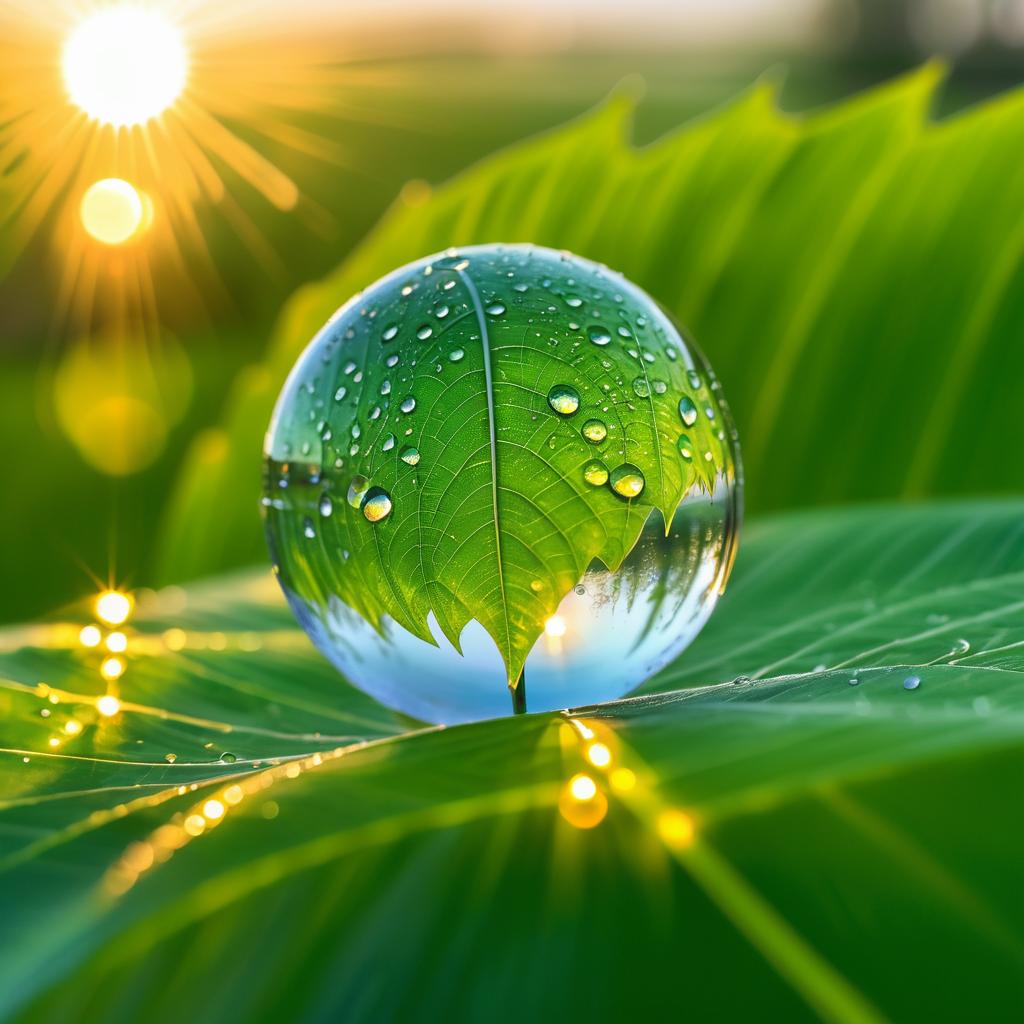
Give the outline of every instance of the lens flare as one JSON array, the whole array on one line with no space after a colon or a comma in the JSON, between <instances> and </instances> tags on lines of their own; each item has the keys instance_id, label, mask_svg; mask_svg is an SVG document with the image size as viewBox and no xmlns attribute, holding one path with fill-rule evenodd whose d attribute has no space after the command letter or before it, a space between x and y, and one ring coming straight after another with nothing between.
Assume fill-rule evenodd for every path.
<instances>
[{"instance_id":1,"label":"lens flare","mask_svg":"<svg viewBox=\"0 0 1024 1024\"><path fill-rule=\"evenodd\" d=\"M91 237L107 245L115 246L125 243L139 233L145 219L146 209L141 195L130 183L118 178L108 178L96 182L87 189L83 195L79 209L82 225Z\"/></svg>"},{"instance_id":2,"label":"lens flare","mask_svg":"<svg viewBox=\"0 0 1024 1024\"><path fill-rule=\"evenodd\" d=\"M71 100L92 118L102 123L120 127L142 124L166 110L180 95L185 86L188 72L188 57L180 31L159 12L129 3L101 9L86 18L73 30L63 50L62 65L65 87Z\"/></svg>"}]
</instances>

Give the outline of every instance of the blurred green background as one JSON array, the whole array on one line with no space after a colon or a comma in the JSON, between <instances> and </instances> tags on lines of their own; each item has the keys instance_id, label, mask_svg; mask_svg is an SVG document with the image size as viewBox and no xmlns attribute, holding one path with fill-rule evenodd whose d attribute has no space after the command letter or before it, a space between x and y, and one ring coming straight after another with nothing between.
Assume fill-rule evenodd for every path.
<instances>
[{"instance_id":1,"label":"blurred green background","mask_svg":"<svg viewBox=\"0 0 1024 1024\"><path fill-rule=\"evenodd\" d=\"M184 275L169 257L153 255L153 297L147 329L92 350L92 368L74 360L80 338L125 334L125 309L108 301L100 279L92 303L61 314L64 197L56 196L29 237L2 241L8 271L0 284L0 423L6 450L6 499L4 503L0 619L24 621L94 589L94 579L111 577L133 586L169 581L176 573L159 551L173 492L185 486L186 454L202 432L223 422L228 391L242 369L263 359L284 302L300 285L322 278L340 264L399 195L411 206L426 200L427 190L496 150L583 114L626 80L630 89L642 88L632 142L641 146L729 100L767 74L779 82L782 109L810 111L917 67L930 55L943 54L951 67L933 113L942 117L1014 86L1023 78L1024 5L1013 2L745 2L733 3L525 4L516 13L496 4L453 4L442 17L410 4L297 4L287 38L278 40L272 7L239 9L224 17L229 37L234 18L264 44L298 52L315 44L318 76L306 98L290 108L283 98L281 122L307 134L267 133L240 107L223 115L224 122L294 180L303 195L294 211L278 211L247 185L225 178L265 244L264 257L216 203L198 202L195 210L211 259L189 263ZM102 451L126 443L109 424L86 446L74 437L81 404L97 403L117 372L129 378L150 377L165 421L136 472L112 474ZM811 485L803 492L749 494L753 509L864 497L870 490L836 493ZM18 165L17 117L8 106L3 125L7 178ZM962 491L963 474L952 470L938 493ZM99 263L98 277L117 271L114 259ZM1011 476L981 490L1014 489ZM716 338L697 337L714 359ZM254 480L238 480L240 490L255 493ZM27 8L13 7L6 16L25 19Z\"/></svg>"}]
</instances>

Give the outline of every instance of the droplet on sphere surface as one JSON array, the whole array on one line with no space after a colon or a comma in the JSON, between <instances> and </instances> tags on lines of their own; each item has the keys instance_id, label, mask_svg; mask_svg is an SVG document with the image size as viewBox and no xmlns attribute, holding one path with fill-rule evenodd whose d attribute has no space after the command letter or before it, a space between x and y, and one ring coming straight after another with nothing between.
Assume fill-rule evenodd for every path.
<instances>
[{"instance_id":1,"label":"droplet on sphere surface","mask_svg":"<svg viewBox=\"0 0 1024 1024\"><path fill-rule=\"evenodd\" d=\"M679 413L682 420L686 426L691 427L696 423L697 417L697 410L695 405L691 399L687 396L683 396L679 402Z\"/></svg>"},{"instance_id":2,"label":"droplet on sphere surface","mask_svg":"<svg viewBox=\"0 0 1024 1024\"><path fill-rule=\"evenodd\" d=\"M638 496L643 492L645 485L645 478L640 468L628 462L613 469L609 478L612 489L621 496L627 498L633 498Z\"/></svg>"},{"instance_id":3,"label":"droplet on sphere surface","mask_svg":"<svg viewBox=\"0 0 1024 1024\"><path fill-rule=\"evenodd\" d=\"M390 495L380 487L371 487L366 493L362 506L362 510L366 519L373 523L379 522L389 516L393 507Z\"/></svg>"},{"instance_id":4,"label":"droplet on sphere surface","mask_svg":"<svg viewBox=\"0 0 1024 1024\"><path fill-rule=\"evenodd\" d=\"M425 721L459 722L512 713L509 680L513 662L525 669L518 695L529 712L618 699L677 656L705 622L732 562L739 499L735 442L727 411L709 384L695 389L686 372L699 369L701 382L714 379L703 357L644 293L615 273L568 254L516 245L475 247L419 261L379 280L339 312L310 343L283 390L267 434L263 516L280 582L302 626L347 679L390 707ZM684 394L694 403L695 423L682 424Z\"/></svg>"},{"instance_id":5,"label":"droplet on sphere surface","mask_svg":"<svg viewBox=\"0 0 1024 1024\"><path fill-rule=\"evenodd\" d=\"M559 384L551 388L548 394L548 403L553 410L560 415L565 416L571 415L579 409L580 397L576 389L569 385Z\"/></svg>"}]
</instances>

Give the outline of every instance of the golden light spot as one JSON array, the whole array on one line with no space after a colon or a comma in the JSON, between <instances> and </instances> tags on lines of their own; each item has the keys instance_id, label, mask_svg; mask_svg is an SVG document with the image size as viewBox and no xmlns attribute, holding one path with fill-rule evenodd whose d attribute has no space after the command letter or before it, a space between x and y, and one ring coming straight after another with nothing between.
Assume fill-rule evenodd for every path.
<instances>
[{"instance_id":1,"label":"golden light spot","mask_svg":"<svg viewBox=\"0 0 1024 1024\"><path fill-rule=\"evenodd\" d=\"M200 835L205 829L207 825L207 819L199 814L192 814L186 818L183 827L187 834L194 837Z\"/></svg>"},{"instance_id":2,"label":"golden light spot","mask_svg":"<svg viewBox=\"0 0 1024 1024\"><path fill-rule=\"evenodd\" d=\"M554 615L546 620L544 628L547 635L552 637L559 638L565 636L567 629L567 625L565 619L559 615Z\"/></svg>"},{"instance_id":3,"label":"golden light spot","mask_svg":"<svg viewBox=\"0 0 1024 1024\"><path fill-rule=\"evenodd\" d=\"M70 736L73 736L81 733L83 727L81 722L73 718L67 720L64 724L63 728L65 733Z\"/></svg>"},{"instance_id":4,"label":"golden light spot","mask_svg":"<svg viewBox=\"0 0 1024 1024\"><path fill-rule=\"evenodd\" d=\"M112 246L121 245L140 233L145 218L145 207L141 195L129 182L116 178L107 178L94 183L85 191L80 202L79 213L82 224L88 234L99 242Z\"/></svg>"},{"instance_id":5,"label":"golden light spot","mask_svg":"<svg viewBox=\"0 0 1024 1024\"><path fill-rule=\"evenodd\" d=\"M664 810L659 814L656 823L658 834L666 845L674 849L684 849L692 844L695 832L694 824L692 818L684 812L674 809Z\"/></svg>"},{"instance_id":6,"label":"golden light spot","mask_svg":"<svg viewBox=\"0 0 1024 1024\"><path fill-rule=\"evenodd\" d=\"M635 788L636 782L636 777L634 772L627 768L616 768L610 775L609 780L613 788L620 792L628 792Z\"/></svg>"},{"instance_id":7,"label":"golden light spot","mask_svg":"<svg viewBox=\"0 0 1024 1024\"><path fill-rule=\"evenodd\" d=\"M105 643L107 650L113 653L122 653L127 649L128 643L126 634L120 631L113 631L107 637Z\"/></svg>"},{"instance_id":8,"label":"golden light spot","mask_svg":"<svg viewBox=\"0 0 1024 1024\"><path fill-rule=\"evenodd\" d=\"M225 811L224 805L221 801L214 799L210 799L204 803L202 812L205 818L210 821L214 821L219 819L224 815Z\"/></svg>"},{"instance_id":9,"label":"golden light spot","mask_svg":"<svg viewBox=\"0 0 1024 1024\"><path fill-rule=\"evenodd\" d=\"M94 625L87 625L82 628L79 634L80 643L87 648L94 648L98 646L102 639L102 634L98 627Z\"/></svg>"},{"instance_id":10,"label":"golden light spot","mask_svg":"<svg viewBox=\"0 0 1024 1024\"><path fill-rule=\"evenodd\" d=\"M163 642L166 648L171 651L180 651L186 646L187 640L187 636L184 630L176 627L172 627L164 632L163 637Z\"/></svg>"},{"instance_id":11,"label":"golden light spot","mask_svg":"<svg viewBox=\"0 0 1024 1024\"><path fill-rule=\"evenodd\" d=\"M239 804L244 797L244 792L240 785L234 784L224 790L223 796L226 803L233 806Z\"/></svg>"},{"instance_id":12,"label":"golden light spot","mask_svg":"<svg viewBox=\"0 0 1024 1024\"><path fill-rule=\"evenodd\" d=\"M599 742L594 742L589 744L586 750L586 758L594 767L601 768L606 768L611 764L612 758L612 752L606 744Z\"/></svg>"},{"instance_id":13,"label":"golden light spot","mask_svg":"<svg viewBox=\"0 0 1024 1024\"><path fill-rule=\"evenodd\" d=\"M56 693L52 692L48 696L48 701L53 704L58 704L60 700L60 696Z\"/></svg>"},{"instance_id":14,"label":"golden light spot","mask_svg":"<svg viewBox=\"0 0 1024 1024\"><path fill-rule=\"evenodd\" d=\"M177 98L185 87L188 71L188 57L180 31L159 12L132 4L123 3L102 8L84 19L73 31L63 48L62 67L65 86L71 100L91 117L105 124L120 126L141 124L165 111Z\"/></svg>"},{"instance_id":15,"label":"golden light spot","mask_svg":"<svg viewBox=\"0 0 1024 1024\"><path fill-rule=\"evenodd\" d=\"M60 740L56 737L50 737L48 741L49 748L57 748L60 744Z\"/></svg>"},{"instance_id":16,"label":"golden light spot","mask_svg":"<svg viewBox=\"0 0 1024 1024\"><path fill-rule=\"evenodd\" d=\"M154 848L147 842L133 842L126 849L123 855L123 860L126 866L136 873L141 873L149 869L154 864Z\"/></svg>"},{"instance_id":17,"label":"golden light spot","mask_svg":"<svg viewBox=\"0 0 1024 1024\"><path fill-rule=\"evenodd\" d=\"M100 667L100 672L104 679L110 681L118 679L125 672L125 663L120 657L112 656L104 659Z\"/></svg>"},{"instance_id":18,"label":"golden light spot","mask_svg":"<svg viewBox=\"0 0 1024 1024\"><path fill-rule=\"evenodd\" d=\"M581 829L589 829L597 826L606 816L608 809L608 802L606 797L597 787L593 779L584 774L577 774L571 778L561 793L558 805L560 814L572 826Z\"/></svg>"},{"instance_id":19,"label":"golden light spot","mask_svg":"<svg viewBox=\"0 0 1024 1024\"><path fill-rule=\"evenodd\" d=\"M131 614L132 606L131 598L127 595L117 591L110 590L102 592L96 599L95 608L97 616L108 625L115 626L123 624Z\"/></svg>"},{"instance_id":20,"label":"golden light spot","mask_svg":"<svg viewBox=\"0 0 1024 1024\"><path fill-rule=\"evenodd\" d=\"M581 773L572 777L569 783L569 790L573 798L579 801L586 801L594 798L597 792L597 788L594 781L590 776Z\"/></svg>"},{"instance_id":21,"label":"golden light spot","mask_svg":"<svg viewBox=\"0 0 1024 1024\"><path fill-rule=\"evenodd\" d=\"M121 702L117 697L108 694L99 698L96 705L100 714L106 717L112 717L118 714L121 708Z\"/></svg>"}]
</instances>

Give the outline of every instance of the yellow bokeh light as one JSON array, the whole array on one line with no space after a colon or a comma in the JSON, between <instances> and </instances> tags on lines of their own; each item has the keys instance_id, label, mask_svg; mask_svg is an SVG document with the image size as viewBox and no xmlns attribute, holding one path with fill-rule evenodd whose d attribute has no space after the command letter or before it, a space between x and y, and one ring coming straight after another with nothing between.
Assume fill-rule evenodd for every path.
<instances>
[{"instance_id":1,"label":"yellow bokeh light","mask_svg":"<svg viewBox=\"0 0 1024 1024\"><path fill-rule=\"evenodd\" d=\"M91 237L107 245L120 245L134 237L142 228L145 217L145 206L141 195L130 183L118 178L107 178L93 183L83 194L79 210L83 227Z\"/></svg>"},{"instance_id":2,"label":"yellow bokeh light","mask_svg":"<svg viewBox=\"0 0 1024 1024\"><path fill-rule=\"evenodd\" d=\"M559 615L554 615L545 621L545 631L548 636L559 638L565 636L567 629L567 625L565 619Z\"/></svg>"},{"instance_id":3,"label":"yellow bokeh light","mask_svg":"<svg viewBox=\"0 0 1024 1024\"><path fill-rule=\"evenodd\" d=\"M694 837L695 830L692 818L684 812L674 809L668 809L659 814L656 823L657 830L663 842L668 846L674 849L684 849L692 844Z\"/></svg>"},{"instance_id":4,"label":"yellow bokeh light","mask_svg":"<svg viewBox=\"0 0 1024 1024\"><path fill-rule=\"evenodd\" d=\"M56 748L60 745L60 740L56 737L50 737L48 741L49 748Z\"/></svg>"},{"instance_id":5,"label":"yellow bokeh light","mask_svg":"<svg viewBox=\"0 0 1024 1024\"><path fill-rule=\"evenodd\" d=\"M119 699L112 695L104 695L98 699L96 706L100 714L106 717L112 717L119 713L121 707L121 703Z\"/></svg>"},{"instance_id":6,"label":"yellow bokeh light","mask_svg":"<svg viewBox=\"0 0 1024 1024\"><path fill-rule=\"evenodd\" d=\"M82 730L83 727L81 722L76 719L70 719L65 722L63 729L66 734L71 736L79 734Z\"/></svg>"},{"instance_id":7,"label":"yellow bokeh light","mask_svg":"<svg viewBox=\"0 0 1024 1024\"><path fill-rule=\"evenodd\" d=\"M610 782L613 788L620 792L628 792L634 789L636 784L636 776L634 772L627 768L617 768L610 774Z\"/></svg>"},{"instance_id":8,"label":"yellow bokeh light","mask_svg":"<svg viewBox=\"0 0 1024 1024\"><path fill-rule=\"evenodd\" d=\"M98 646L102 639L101 631L94 625L87 625L80 630L79 639L82 645L89 648L94 648Z\"/></svg>"},{"instance_id":9,"label":"yellow bokeh light","mask_svg":"<svg viewBox=\"0 0 1024 1024\"><path fill-rule=\"evenodd\" d=\"M137 4L123 3L101 9L80 21L69 37L62 52L62 68L65 87L72 102L97 121L119 127L142 124L166 110L184 90L188 74L188 56L180 31L162 13Z\"/></svg>"},{"instance_id":10,"label":"yellow bokeh light","mask_svg":"<svg viewBox=\"0 0 1024 1024\"><path fill-rule=\"evenodd\" d=\"M123 653L127 648L127 638L126 634L120 631L113 631L107 636L105 645L108 650L113 653Z\"/></svg>"},{"instance_id":11,"label":"yellow bokeh light","mask_svg":"<svg viewBox=\"0 0 1024 1024\"><path fill-rule=\"evenodd\" d=\"M587 759L594 767L601 768L606 768L611 764L612 758L611 750L606 744L599 742L592 742L586 749L586 755Z\"/></svg>"},{"instance_id":12,"label":"yellow bokeh light","mask_svg":"<svg viewBox=\"0 0 1024 1024\"><path fill-rule=\"evenodd\" d=\"M207 820L213 821L221 818L225 811L224 805L221 801L214 799L209 799L203 806L203 814Z\"/></svg>"},{"instance_id":13,"label":"yellow bokeh light","mask_svg":"<svg viewBox=\"0 0 1024 1024\"><path fill-rule=\"evenodd\" d=\"M113 626L121 625L127 620L131 612L132 605L131 598L127 595L117 591L109 590L103 592L96 598L95 609L97 616L106 623Z\"/></svg>"},{"instance_id":14,"label":"yellow bokeh light","mask_svg":"<svg viewBox=\"0 0 1024 1024\"><path fill-rule=\"evenodd\" d=\"M206 819L202 815L196 814L191 814L185 820L183 826L187 834L194 837L199 835L205 830L207 823Z\"/></svg>"},{"instance_id":15,"label":"yellow bokeh light","mask_svg":"<svg viewBox=\"0 0 1024 1024\"><path fill-rule=\"evenodd\" d=\"M581 801L586 801L594 798L597 792L597 788L594 781L590 776L581 773L574 776L570 781L569 786L569 790L574 799Z\"/></svg>"},{"instance_id":16,"label":"yellow bokeh light","mask_svg":"<svg viewBox=\"0 0 1024 1024\"><path fill-rule=\"evenodd\" d=\"M104 660L100 667L100 672L104 679L111 681L117 679L124 673L125 667L124 661L120 657L112 656Z\"/></svg>"}]
</instances>

